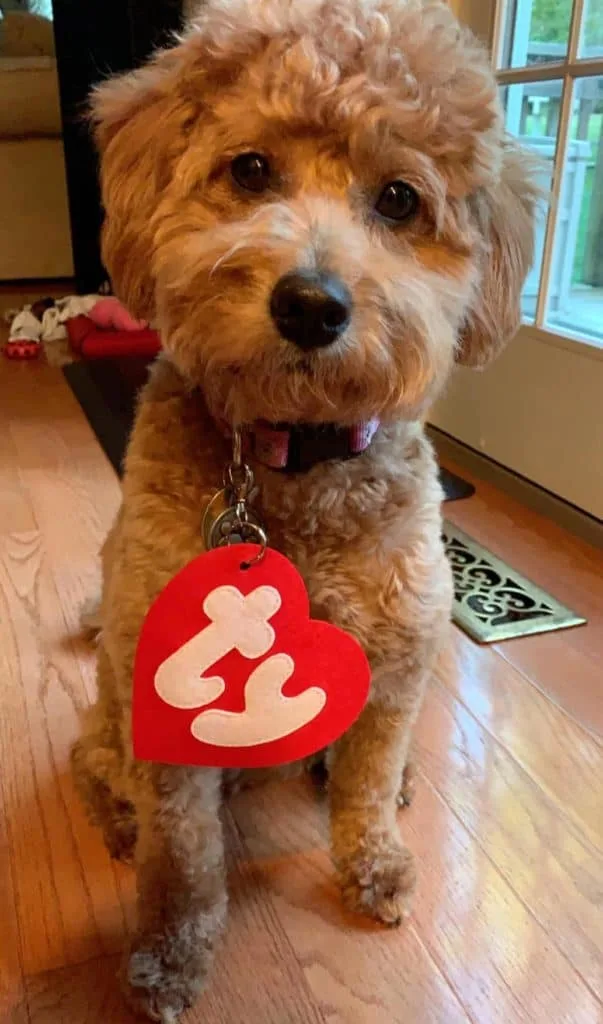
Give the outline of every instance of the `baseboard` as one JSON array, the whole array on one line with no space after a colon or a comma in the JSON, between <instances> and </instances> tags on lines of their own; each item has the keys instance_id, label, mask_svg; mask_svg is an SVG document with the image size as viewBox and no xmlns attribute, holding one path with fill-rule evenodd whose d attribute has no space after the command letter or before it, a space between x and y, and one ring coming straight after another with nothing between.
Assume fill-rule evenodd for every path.
<instances>
[{"instance_id":1,"label":"baseboard","mask_svg":"<svg viewBox=\"0 0 603 1024\"><path fill-rule=\"evenodd\" d=\"M487 457L431 425L427 425L427 430L441 459L451 459L459 468L463 468L481 479L497 487L518 501L566 529L576 536L599 549L603 549L603 523L581 510Z\"/></svg>"}]
</instances>

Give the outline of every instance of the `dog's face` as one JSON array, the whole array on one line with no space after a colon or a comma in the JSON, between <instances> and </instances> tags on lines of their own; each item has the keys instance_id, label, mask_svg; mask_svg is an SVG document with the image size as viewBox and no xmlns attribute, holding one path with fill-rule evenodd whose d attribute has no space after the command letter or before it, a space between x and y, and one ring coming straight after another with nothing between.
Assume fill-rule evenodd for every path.
<instances>
[{"instance_id":1,"label":"dog's face","mask_svg":"<svg viewBox=\"0 0 603 1024\"><path fill-rule=\"evenodd\" d=\"M191 382L202 386L213 413L237 423L257 420L349 423L372 415L417 417L435 396L455 359L480 366L517 327L519 292L531 259L534 192L523 154L504 142L494 80L481 49L457 24L445 4L423 0L210 0L180 44L140 71L99 87L94 101L105 204L104 255L116 289L134 315L156 319L170 357Z\"/></svg>"}]
</instances>

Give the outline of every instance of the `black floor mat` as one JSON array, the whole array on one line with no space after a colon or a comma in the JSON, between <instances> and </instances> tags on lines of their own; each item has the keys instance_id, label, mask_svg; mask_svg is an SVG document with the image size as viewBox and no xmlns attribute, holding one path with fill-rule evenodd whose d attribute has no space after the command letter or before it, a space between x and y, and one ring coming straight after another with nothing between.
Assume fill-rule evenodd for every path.
<instances>
[{"instance_id":1,"label":"black floor mat","mask_svg":"<svg viewBox=\"0 0 603 1024\"><path fill-rule=\"evenodd\" d=\"M118 362L111 359L67 364L63 369L66 380L78 401L100 444L117 474L121 476L126 445L134 420L137 393L147 376L148 360L134 357ZM125 370L121 364L128 362Z\"/></svg>"},{"instance_id":2,"label":"black floor mat","mask_svg":"<svg viewBox=\"0 0 603 1024\"><path fill-rule=\"evenodd\" d=\"M142 357L126 357L120 360L113 359L75 362L62 368L66 379L89 422L101 446L119 476L122 472L122 464L128 437L133 424L137 392L147 377L148 361ZM469 497L476 491L472 484L442 468L440 472L447 502Z\"/></svg>"},{"instance_id":3,"label":"black floor mat","mask_svg":"<svg viewBox=\"0 0 603 1024\"><path fill-rule=\"evenodd\" d=\"M451 501L458 500L470 497L475 493L475 489L474 485L446 469L440 466L440 478L445 494L445 501Z\"/></svg>"}]
</instances>

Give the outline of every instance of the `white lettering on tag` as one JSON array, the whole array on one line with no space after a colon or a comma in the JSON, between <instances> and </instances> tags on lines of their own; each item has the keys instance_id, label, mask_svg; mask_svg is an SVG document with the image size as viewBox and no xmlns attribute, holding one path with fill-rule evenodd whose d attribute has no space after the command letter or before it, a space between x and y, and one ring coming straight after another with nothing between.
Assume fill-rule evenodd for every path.
<instances>
[{"instance_id":1,"label":"white lettering on tag","mask_svg":"<svg viewBox=\"0 0 603 1024\"><path fill-rule=\"evenodd\" d=\"M203 708L224 693L226 685L222 676L204 676L209 668L234 649L246 658L254 659L266 654L274 644L275 632L268 620L281 608L281 596L274 587L260 586L245 597L235 586L225 585L215 589L206 598L202 609L211 622L164 661L155 674L155 690L165 702L179 709ZM313 686L293 697L286 697L281 690L295 670L295 663L288 654L280 653L267 658L251 672L245 686L245 709L241 713L212 708L202 712L194 719L191 728L193 736L201 742L224 747L250 747L280 739L297 731L317 717L326 704L327 694L321 687Z\"/></svg>"},{"instance_id":2,"label":"white lettering on tag","mask_svg":"<svg viewBox=\"0 0 603 1024\"><path fill-rule=\"evenodd\" d=\"M272 586L260 586L245 597L235 586L226 585L214 589L205 599L203 610L211 622L165 660L156 671L154 683L156 691L165 702L176 708L189 709L203 707L224 693L225 683L221 676L205 676L205 672L224 656L235 650L246 658L253 659L267 653L274 644L275 634L269 620L281 607L280 593Z\"/></svg>"},{"instance_id":3,"label":"white lettering on tag","mask_svg":"<svg viewBox=\"0 0 603 1024\"><path fill-rule=\"evenodd\" d=\"M295 732L315 719L325 706L327 696L323 689L313 686L293 697L286 697L281 690L293 673L295 666L293 659L288 654L277 654L266 659L251 673L245 687L245 711L234 712L218 709L209 709L198 715L192 723L191 730L196 739L202 742L223 747L248 747L278 740Z\"/></svg>"}]
</instances>

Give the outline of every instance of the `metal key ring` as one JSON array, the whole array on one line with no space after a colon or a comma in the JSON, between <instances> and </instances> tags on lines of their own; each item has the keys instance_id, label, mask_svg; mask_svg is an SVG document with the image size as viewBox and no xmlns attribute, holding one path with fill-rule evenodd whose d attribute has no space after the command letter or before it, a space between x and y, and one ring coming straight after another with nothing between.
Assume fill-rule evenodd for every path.
<instances>
[{"instance_id":1,"label":"metal key ring","mask_svg":"<svg viewBox=\"0 0 603 1024\"><path fill-rule=\"evenodd\" d=\"M237 500L234 507L234 514L233 525L235 529L247 524L248 524L249 519L246 500Z\"/></svg>"},{"instance_id":2,"label":"metal key ring","mask_svg":"<svg viewBox=\"0 0 603 1024\"><path fill-rule=\"evenodd\" d=\"M246 525L246 529L257 537L260 547L259 551L251 558L242 562L240 568L246 570L259 563L263 558L266 552L268 545L268 540L266 532L258 525L249 521ZM226 542L230 547L230 540Z\"/></svg>"},{"instance_id":3,"label":"metal key ring","mask_svg":"<svg viewBox=\"0 0 603 1024\"><path fill-rule=\"evenodd\" d=\"M254 480L252 470L245 464L241 464L237 465L234 461L227 465L224 475L224 483L226 487L233 491L237 499L245 499L248 495L252 488Z\"/></svg>"}]
</instances>

